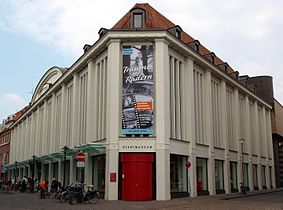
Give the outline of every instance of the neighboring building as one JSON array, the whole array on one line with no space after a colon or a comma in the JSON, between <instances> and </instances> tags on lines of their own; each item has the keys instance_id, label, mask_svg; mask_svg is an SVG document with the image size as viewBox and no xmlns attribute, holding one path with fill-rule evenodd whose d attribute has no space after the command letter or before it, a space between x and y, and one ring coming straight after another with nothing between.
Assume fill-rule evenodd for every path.
<instances>
[{"instance_id":1,"label":"neighboring building","mask_svg":"<svg viewBox=\"0 0 283 210\"><path fill-rule=\"evenodd\" d=\"M3 120L2 127L0 131L0 178L1 178L5 181L7 181L10 177L9 170L8 172L9 156L10 151L11 131L11 127L13 123L21 117L24 112L28 110L28 106L13 115L10 115L7 119Z\"/></svg>"},{"instance_id":2,"label":"neighboring building","mask_svg":"<svg viewBox=\"0 0 283 210\"><path fill-rule=\"evenodd\" d=\"M275 169L276 187L283 187L283 106L274 98L272 77L268 76L260 76L256 77L253 77L249 80L257 86L257 94L266 101L272 106L271 117L272 134L274 155Z\"/></svg>"},{"instance_id":3,"label":"neighboring building","mask_svg":"<svg viewBox=\"0 0 283 210\"><path fill-rule=\"evenodd\" d=\"M36 178L47 179L58 178L67 184L79 179L89 184L94 184L95 188L104 193L106 200L166 200L180 196L214 195L218 193L229 193L238 191L241 181L251 191L275 186L274 167L270 116L271 106L254 93L255 89L252 84L239 82L238 72L233 70L229 65L183 31L180 26L174 24L147 4L137 4L109 30L102 28L99 32L100 38L91 46L85 44L83 55L67 70L55 67L49 70L41 79L32 99L31 108L13 125L9 168L11 172L19 166L19 176L35 174ZM86 153L85 167L81 169L82 163L76 163L76 154L79 150Z\"/></svg>"}]
</instances>

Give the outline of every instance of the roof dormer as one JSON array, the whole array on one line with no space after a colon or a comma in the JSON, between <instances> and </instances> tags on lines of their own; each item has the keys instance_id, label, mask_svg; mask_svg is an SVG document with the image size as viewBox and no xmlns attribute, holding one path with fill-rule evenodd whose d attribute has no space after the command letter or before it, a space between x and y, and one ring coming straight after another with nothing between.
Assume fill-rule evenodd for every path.
<instances>
[{"instance_id":1,"label":"roof dormer","mask_svg":"<svg viewBox=\"0 0 283 210\"><path fill-rule=\"evenodd\" d=\"M99 32L98 30L99 38L100 38L104 36L108 31L108 29L102 28L100 28Z\"/></svg>"},{"instance_id":2,"label":"roof dormer","mask_svg":"<svg viewBox=\"0 0 283 210\"><path fill-rule=\"evenodd\" d=\"M224 62L217 65L221 70L222 70L227 73L228 72L228 68L229 66L227 62Z\"/></svg>"},{"instance_id":3,"label":"roof dormer","mask_svg":"<svg viewBox=\"0 0 283 210\"><path fill-rule=\"evenodd\" d=\"M212 63L215 64L215 60L216 56L214 52L210 52L204 55L203 56Z\"/></svg>"},{"instance_id":4,"label":"roof dormer","mask_svg":"<svg viewBox=\"0 0 283 210\"><path fill-rule=\"evenodd\" d=\"M181 39L182 37L182 31L183 31L181 27L177 25L173 27L166 30L168 31L176 37L176 38Z\"/></svg>"},{"instance_id":5,"label":"roof dormer","mask_svg":"<svg viewBox=\"0 0 283 210\"><path fill-rule=\"evenodd\" d=\"M238 71L234 71L229 73L234 79L238 80L239 78L239 72Z\"/></svg>"},{"instance_id":6,"label":"roof dormer","mask_svg":"<svg viewBox=\"0 0 283 210\"><path fill-rule=\"evenodd\" d=\"M197 40L193 40L195 41L188 42L187 44L189 47L197 52L199 52L199 46L201 45L199 41Z\"/></svg>"},{"instance_id":7,"label":"roof dormer","mask_svg":"<svg viewBox=\"0 0 283 210\"><path fill-rule=\"evenodd\" d=\"M144 28L145 20L145 10L144 10L140 8L136 8L131 11L132 15L132 24L131 24L133 29L140 29Z\"/></svg>"}]
</instances>

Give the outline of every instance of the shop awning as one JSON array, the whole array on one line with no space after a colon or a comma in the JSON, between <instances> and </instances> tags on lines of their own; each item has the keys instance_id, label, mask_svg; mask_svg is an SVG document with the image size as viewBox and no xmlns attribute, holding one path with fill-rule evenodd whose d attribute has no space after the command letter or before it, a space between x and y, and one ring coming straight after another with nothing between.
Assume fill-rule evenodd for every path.
<instances>
[{"instance_id":1,"label":"shop awning","mask_svg":"<svg viewBox=\"0 0 283 210\"><path fill-rule=\"evenodd\" d=\"M66 157L74 157L77 152L83 152L87 153L92 156L95 155L105 154L105 149L106 145L103 143L90 143L88 144L81 144L83 145L76 146L73 148L68 148L66 151ZM64 158L64 151L60 151L58 152L57 152L45 155L38 157L35 158L36 162L50 161L55 160L63 160ZM19 162L17 162L17 167L20 167L24 165L28 165L33 162L33 159L30 159ZM14 168L15 168L15 162L8 165L7 165L9 169Z\"/></svg>"}]
</instances>

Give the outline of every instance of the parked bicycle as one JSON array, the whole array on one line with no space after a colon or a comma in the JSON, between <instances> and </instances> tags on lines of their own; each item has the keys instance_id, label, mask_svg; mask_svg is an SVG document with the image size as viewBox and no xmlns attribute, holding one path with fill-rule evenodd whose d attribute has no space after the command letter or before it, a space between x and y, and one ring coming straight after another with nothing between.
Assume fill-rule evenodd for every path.
<instances>
[{"instance_id":1,"label":"parked bicycle","mask_svg":"<svg viewBox=\"0 0 283 210\"><path fill-rule=\"evenodd\" d=\"M94 204L98 202L100 198L100 193L96 190L95 190L93 185L91 185L87 186L87 192L84 191L83 186L82 184L81 186L76 188L75 191L71 197L70 196L69 203L72 205L77 204L79 202L84 202L86 201L92 204Z\"/></svg>"}]
</instances>

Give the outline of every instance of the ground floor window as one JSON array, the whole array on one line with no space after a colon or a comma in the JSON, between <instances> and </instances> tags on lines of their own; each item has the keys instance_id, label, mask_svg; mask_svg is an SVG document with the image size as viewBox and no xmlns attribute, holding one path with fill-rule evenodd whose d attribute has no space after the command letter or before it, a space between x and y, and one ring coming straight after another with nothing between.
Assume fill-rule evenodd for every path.
<instances>
[{"instance_id":1,"label":"ground floor window","mask_svg":"<svg viewBox=\"0 0 283 210\"><path fill-rule=\"evenodd\" d=\"M58 164L59 166L58 162L54 162L53 164L52 162L52 178L56 178L54 179L58 180Z\"/></svg>"},{"instance_id":2,"label":"ground floor window","mask_svg":"<svg viewBox=\"0 0 283 210\"><path fill-rule=\"evenodd\" d=\"M70 178L70 160L66 160L65 165L65 174L64 183L65 185L63 186L66 186L70 184L69 182ZM62 167L63 167L62 170L63 173L62 176L64 175L64 170L63 172L64 168L64 162L63 160L61 168Z\"/></svg>"},{"instance_id":3,"label":"ground floor window","mask_svg":"<svg viewBox=\"0 0 283 210\"><path fill-rule=\"evenodd\" d=\"M223 165L224 161L220 160L215 160L215 179L216 193L225 193L224 186L224 174Z\"/></svg>"},{"instance_id":4,"label":"ground floor window","mask_svg":"<svg viewBox=\"0 0 283 210\"><path fill-rule=\"evenodd\" d=\"M270 180L270 188L272 189L273 188L272 181L272 166L269 166L269 172L270 178L269 176Z\"/></svg>"},{"instance_id":5,"label":"ground floor window","mask_svg":"<svg viewBox=\"0 0 283 210\"><path fill-rule=\"evenodd\" d=\"M230 165L230 174L231 188L231 192L238 192L238 187L237 172L237 162L232 162L231 160Z\"/></svg>"},{"instance_id":6,"label":"ground floor window","mask_svg":"<svg viewBox=\"0 0 283 210\"><path fill-rule=\"evenodd\" d=\"M208 189L207 169L207 159L201 158L196 158L196 162L197 182L197 189L198 195L205 195L209 194Z\"/></svg>"},{"instance_id":7,"label":"ground floor window","mask_svg":"<svg viewBox=\"0 0 283 210\"><path fill-rule=\"evenodd\" d=\"M94 156L93 158L92 165L93 163L92 169L93 167L92 176L92 181L94 186L98 191L103 193L104 195L105 187L105 170L106 156L104 155L100 155L98 156Z\"/></svg>"},{"instance_id":8,"label":"ground floor window","mask_svg":"<svg viewBox=\"0 0 283 210\"><path fill-rule=\"evenodd\" d=\"M267 189L266 182L266 166L264 165L262 165L261 169L262 167L262 183L263 189Z\"/></svg>"},{"instance_id":9,"label":"ground floor window","mask_svg":"<svg viewBox=\"0 0 283 210\"><path fill-rule=\"evenodd\" d=\"M248 163L244 163L243 166L243 182L246 189L247 190L249 190L249 186L248 171Z\"/></svg>"},{"instance_id":10,"label":"ground floor window","mask_svg":"<svg viewBox=\"0 0 283 210\"><path fill-rule=\"evenodd\" d=\"M258 173L257 172L258 168L256 164L253 164L253 180L254 190L258 190L259 189L258 186Z\"/></svg>"},{"instance_id":11,"label":"ground floor window","mask_svg":"<svg viewBox=\"0 0 283 210\"><path fill-rule=\"evenodd\" d=\"M188 194L188 181L187 169L185 165L187 160L187 156L177 155L171 154L170 157L170 187L171 193L184 193Z\"/></svg>"},{"instance_id":12,"label":"ground floor window","mask_svg":"<svg viewBox=\"0 0 283 210\"><path fill-rule=\"evenodd\" d=\"M44 164L43 171L44 169L44 178L43 176L44 180L48 180L49 178L49 164Z\"/></svg>"}]
</instances>

